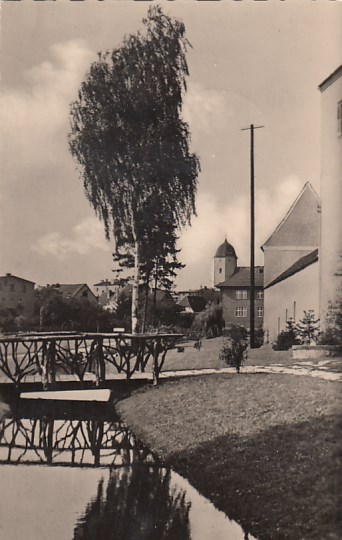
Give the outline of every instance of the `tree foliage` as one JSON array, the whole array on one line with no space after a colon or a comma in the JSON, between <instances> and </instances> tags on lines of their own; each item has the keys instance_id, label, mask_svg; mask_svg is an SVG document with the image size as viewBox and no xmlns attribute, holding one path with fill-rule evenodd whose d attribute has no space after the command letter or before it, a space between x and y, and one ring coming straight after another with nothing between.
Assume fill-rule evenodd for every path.
<instances>
[{"instance_id":1,"label":"tree foliage","mask_svg":"<svg viewBox=\"0 0 342 540\"><path fill-rule=\"evenodd\" d=\"M239 373L242 365L247 358L248 354L247 350L248 348L248 332L245 327L233 325L227 329L219 355L219 359L229 366L235 368L238 374Z\"/></svg>"},{"instance_id":2,"label":"tree foliage","mask_svg":"<svg viewBox=\"0 0 342 540\"><path fill-rule=\"evenodd\" d=\"M196 315L192 324L192 330L204 336L209 337L215 337L221 335L224 324L222 310L222 306L212 302L208 302L208 303L204 310L196 314Z\"/></svg>"},{"instance_id":3,"label":"tree foliage","mask_svg":"<svg viewBox=\"0 0 342 540\"><path fill-rule=\"evenodd\" d=\"M112 329L111 315L100 306L92 303L85 298L80 300L72 298L65 298L58 289L48 285L36 293L36 307L35 307L37 318L39 317L39 324L40 330L51 330L100 331L107 331Z\"/></svg>"},{"instance_id":4,"label":"tree foliage","mask_svg":"<svg viewBox=\"0 0 342 540\"><path fill-rule=\"evenodd\" d=\"M298 334L297 326L291 317L286 323L286 329L281 332L277 337L276 341L273 345L273 349L276 350L282 351L290 349L294 345L299 344L300 340Z\"/></svg>"},{"instance_id":5,"label":"tree foliage","mask_svg":"<svg viewBox=\"0 0 342 540\"><path fill-rule=\"evenodd\" d=\"M191 216L195 211L195 197L199 167L198 157L189 151L189 127L180 117L183 93L186 89L186 79L188 72L186 53L188 44L183 23L164 14L159 7L150 7L147 17L143 20L144 31L125 37L122 46L111 53L99 53L98 60L93 63L78 93L78 98L71 106L71 133L69 139L70 150L80 167L86 195L96 213L103 222L107 239L113 234L116 252L126 245L131 246L134 259L134 286L132 306L132 325L134 332L137 328L138 293L142 250L150 216L167 221L176 227L190 223Z\"/></svg>"},{"instance_id":6,"label":"tree foliage","mask_svg":"<svg viewBox=\"0 0 342 540\"><path fill-rule=\"evenodd\" d=\"M317 343L320 334L319 327L319 319L316 319L315 315L313 310L304 311L303 319L301 319L296 327L296 332L301 344L308 344L308 345Z\"/></svg>"}]
</instances>

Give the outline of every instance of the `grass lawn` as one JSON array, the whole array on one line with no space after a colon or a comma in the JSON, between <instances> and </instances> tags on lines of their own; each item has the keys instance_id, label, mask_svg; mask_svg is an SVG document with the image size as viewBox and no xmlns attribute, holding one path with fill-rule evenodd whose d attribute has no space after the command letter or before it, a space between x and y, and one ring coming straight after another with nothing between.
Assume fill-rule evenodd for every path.
<instances>
[{"instance_id":1,"label":"grass lawn","mask_svg":"<svg viewBox=\"0 0 342 540\"><path fill-rule=\"evenodd\" d=\"M184 352L177 352L176 348L167 353L164 366L162 371L211 368L218 369L218 368L227 367L225 363L219 360L219 353L223 343L223 337L218 337L211 339L203 339L202 343L202 347L199 351L193 346L194 342L190 341L184 343ZM248 357L246 365L267 365L271 363L278 363L286 365L293 363L292 355L292 351L275 351L269 346L263 346L262 348L249 350Z\"/></svg>"},{"instance_id":2,"label":"grass lawn","mask_svg":"<svg viewBox=\"0 0 342 540\"><path fill-rule=\"evenodd\" d=\"M224 362L219 360L219 354L223 341L222 337L210 339L203 339L202 343L202 347L199 351L193 347L194 341L189 341L184 344L184 352L177 352L176 348L167 353L164 366L163 371L181 370L211 368L216 369L227 367ZM285 351L274 351L270 345L264 345L262 347L248 351L248 358L245 364L247 366L259 365L264 366L271 364L278 364L289 367L294 364L301 364L302 360L293 360L291 350ZM324 359L326 363L326 367L332 371L342 372L342 358L332 358L330 359ZM321 359L309 360L313 364L317 364Z\"/></svg>"},{"instance_id":3,"label":"grass lawn","mask_svg":"<svg viewBox=\"0 0 342 540\"><path fill-rule=\"evenodd\" d=\"M156 387L146 386L118 403L118 410L136 434L167 463L187 478L202 493L231 518L237 521L258 539L295 539L320 540L337 539L342 537L338 512L338 489L341 476L341 440L342 428L338 418L342 403L340 383L328 382L307 377L267 374L250 375L249 374L196 377L165 382Z\"/></svg>"}]
</instances>

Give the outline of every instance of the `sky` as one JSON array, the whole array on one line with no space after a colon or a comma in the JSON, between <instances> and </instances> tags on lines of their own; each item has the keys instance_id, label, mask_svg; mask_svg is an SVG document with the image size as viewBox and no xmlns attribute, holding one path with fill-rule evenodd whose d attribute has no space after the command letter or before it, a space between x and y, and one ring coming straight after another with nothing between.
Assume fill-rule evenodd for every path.
<instances>
[{"instance_id":1,"label":"sky","mask_svg":"<svg viewBox=\"0 0 342 540\"><path fill-rule=\"evenodd\" d=\"M192 149L199 157L201 165L196 201L197 213L190 227L179 232L180 260L187 265L179 274L176 283L178 290L212 285L212 260L218 246L226 237L236 250L239 265L249 265L249 131L241 131L252 124L265 126L255 131L256 249L256 264L263 264L261 246L284 216L305 183L309 180L319 195L320 187L320 93L317 86L340 65L342 45L342 2L295 0L259 2L250 0L239 2L230 1L162 0L160 4L166 13L183 20L191 47L188 52L189 78L182 113L190 128ZM103 225L96 217L84 194L82 181L68 148L69 118L70 103L77 98L77 91L97 53L119 47L125 34L136 33L151 3L116 0L73 2L69 1L37 2L23 0L19 2L1 2L1 79L0 240L0 276L8 272L43 285L49 283L87 283L91 286L102 279L114 277L112 255L114 244L105 240Z\"/></svg>"}]
</instances>

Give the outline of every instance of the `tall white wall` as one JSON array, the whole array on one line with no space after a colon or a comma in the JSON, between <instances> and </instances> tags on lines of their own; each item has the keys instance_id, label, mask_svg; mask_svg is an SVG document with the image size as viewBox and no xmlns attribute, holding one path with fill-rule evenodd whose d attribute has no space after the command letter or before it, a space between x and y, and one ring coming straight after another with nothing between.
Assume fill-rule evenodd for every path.
<instances>
[{"instance_id":1,"label":"tall white wall","mask_svg":"<svg viewBox=\"0 0 342 540\"><path fill-rule=\"evenodd\" d=\"M338 104L342 99L342 75L322 92L322 109L321 132L322 145L321 164L321 231L320 254L320 316L323 328L329 302L337 298L341 285L341 278L342 266L342 136L338 134L337 109Z\"/></svg>"},{"instance_id":2,"label":"tall white wall","mask_svg":"<svg viewBox=\"0 0 342 540\"><path fill-rule=\"evenodd\" d=\"M271 287L264 290L264 328L271 342L276 340L278 333L286 328L286 318L295 318L296 322L303 318L304 311L313 310L317 318L319 309L319 293L318 289L319 277L319 263L315 262L301 271L281 282Z\"/></svg>"}]
</instances>

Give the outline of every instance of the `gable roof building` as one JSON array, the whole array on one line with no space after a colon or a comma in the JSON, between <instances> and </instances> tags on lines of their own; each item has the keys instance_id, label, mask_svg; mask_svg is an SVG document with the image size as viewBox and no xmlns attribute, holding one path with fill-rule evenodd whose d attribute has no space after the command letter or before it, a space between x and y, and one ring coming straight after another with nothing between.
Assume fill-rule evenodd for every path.
<instances>
[{"instance_id":1,"label":"gable roof building","mask_svg":"<svg viewBox=\"0 0 342 540\"><path fill-rule=\"evenodd\" d=\"M226 239L218 248L214 256L214 284L220 291L220 296L223 316L226 326L233 325L240 325L249 328L250 320L250 267L241 266L237 266L237 256L234 248ZM263 293L264 277L262 265L255 267L255 328L263 326Z\"/></svg>"},{"instance_id":2,"label":"gable roof building","mask_svg":"<svg viewBox=\"0 0 342 540\"><path fill-rule=\"evenodd\" d=\"M319 89L321 96L321 176L321 201L322 205L321 226L320 261L320 312L321 326L323 330L326 324L326 318L329 314L329 306L342 296L342 221L341 217L342 199L342 64L336 70L332 73L320 84Z\"/></svg>"},{"instance_id":3,"label":"gable roof building","mask_svg":"<svg viewBox=\"0 0 342 540\"><path fill-rule=\"evenodd\" d=\"M205 308L207 302L206 301L203 297L192 295L186 295L179 301L177 305L183 310L188 313L197 313L201 311Z\"/></svg>"},{"instance_id":4,"label":"gable roof building","mask_svg":"<svg viewBox=\"0 0 342 540\"><path fill-rule=\"evenodd\" d=\"M79 300L81 299L85 299L93 303L97 303L97 298L86 283L82 283L80 284L57 284L53 286L56 289L66 298L70 298Z\"/></svg>"},{"instance_id":5,"label":"gable roof building","mask_svg":"<svg viewBox=\"0 0 342 540\"><path fill-rule=\"evenodd\" d=\"M4 276L0 276L0 308L13 310L15 312L19 315L23 315L26 317L32 316L34 311L34 289L35 283L29 280L8 273Z\"/></svg>"},{"instance_id":6,"label":"gable roof building","mask_svg":"<svg viewBox=\"0 0 342 540\"><path fill-rule=\"evenodd\" d=\"M265 311L264 326L270 341L274 341L279 333L286 328L286 323L290 318L298 322L303 316L304 311L313 310L318 316L318 293L319 281L318 252L320 229L320 199L309 182L307 182L282 220L262 247L264 254L264 305Z\"/></svg>"},{"instance_id":7,"label":"gable roof building","mask_svg":"<svg viewBox=\"0 0 342 540\"><path fill-rule=\"evenodd\" d=\"M263 245L262 248L265 254L264 285L266 287L301 258L307 255L316 249L319 243L320 225L320 199L310 183L306 183L283 219Z\"/></svg>"}]
</instances>

